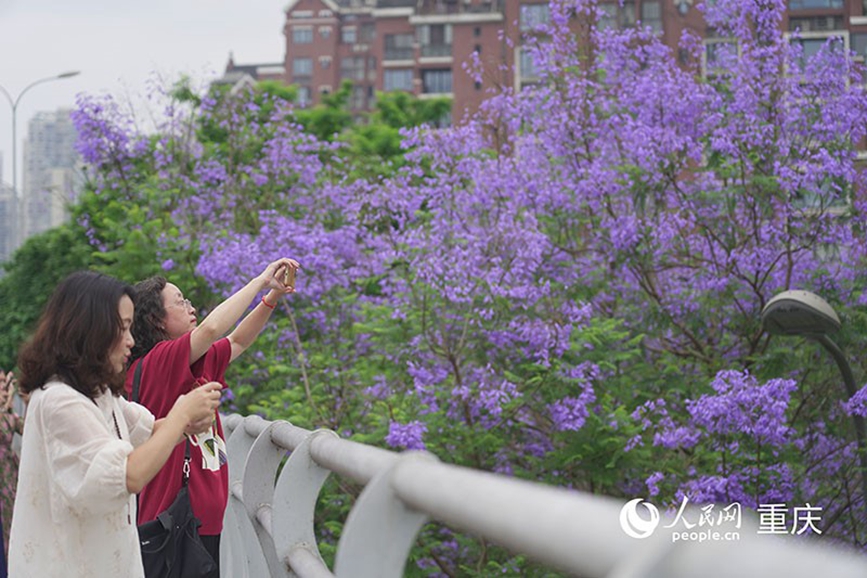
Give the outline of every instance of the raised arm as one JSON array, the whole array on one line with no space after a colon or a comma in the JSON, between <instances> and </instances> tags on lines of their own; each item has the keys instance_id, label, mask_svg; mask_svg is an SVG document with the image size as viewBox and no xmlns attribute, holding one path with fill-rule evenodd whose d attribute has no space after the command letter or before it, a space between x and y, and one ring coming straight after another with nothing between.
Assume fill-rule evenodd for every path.
<instances>
[{"instance_id":1,"label":"raised arm","mask_svg":"<svg viewBox=\"0 0 867 578\"><path fill-rule=\"evenodd\" d=\"M228 336L231 346L231 355L230 362L234 360L246 350L255 340L261 332L281 297L287 293L283 290L271 289L256 306L238 325L234 331Z\"/></svg>"},{"instance_id":2,"label":"raised arm","mask_svg":"<svg viewBox=\"0 0 867 578\"><path fill-rule=\"evenodd\" d=\"M283 258L270 263L262 273L247 283L244 287L217 306L191 333L190 342L190 365L203 356L215 341L219 339L237 323L253 299L264 289L270 289L269 296L274 299L294 290L285 286L282 281L282 274L286 267L300 267L293 259ZM241 343L247 341L250 330L244 330L241 335L234 338L232 360L235 356L235 342ZM261 312L263 317L258 329L252 336L244 349L255 339L267 319L270 310ZM263 308L261 303L251 315ZM232 333L234 337L237 330Z\"/></svg>"}]
</instances>

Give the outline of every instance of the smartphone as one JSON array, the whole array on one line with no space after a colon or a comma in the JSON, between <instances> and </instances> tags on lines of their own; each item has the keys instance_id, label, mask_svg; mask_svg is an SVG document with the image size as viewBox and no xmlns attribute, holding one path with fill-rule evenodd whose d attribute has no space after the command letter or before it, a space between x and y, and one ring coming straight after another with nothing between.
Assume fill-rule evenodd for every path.
<instances>
[{"instance_id":1,"label":"smartphone","mask_svg":"<svg viewBox=\"0 0 867 578\"><path fill-rule=\"evenodd\" d=\"M295 267L287 266L284 275L284 285L289 288L294 288L296 271Z\"/></svg>"}]
</instances>

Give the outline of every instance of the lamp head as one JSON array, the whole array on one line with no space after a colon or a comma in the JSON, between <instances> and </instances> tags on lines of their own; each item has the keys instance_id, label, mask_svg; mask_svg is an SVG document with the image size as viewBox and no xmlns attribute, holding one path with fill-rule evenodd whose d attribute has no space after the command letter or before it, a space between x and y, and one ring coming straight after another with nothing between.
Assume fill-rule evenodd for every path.
<instances>
[{"instance_id":1,"label":"lamp head","mask_svg":"<svg viewBox=\"0 0 867 578\"><path fill-rule=\"evenodd\" d=\"M65 72L58 75L57 78L60 79L70 78L76 76L80 74L80 71L68 71L70 72Z\"/></svg>"},{"instance_id":2,"label":"lamp head","mask_svg":"<svg viewBox=\"0 0 867 578\"><path fill-rule=\"evenodd\" d=\"M812 336L825 334L837 331L841 328L841 323L837 315L828 303L820 297L807 291L791 290L780 293L769 301L762 310L761 319L764 330L771 334Z\"/></svg>"}]
</instances>

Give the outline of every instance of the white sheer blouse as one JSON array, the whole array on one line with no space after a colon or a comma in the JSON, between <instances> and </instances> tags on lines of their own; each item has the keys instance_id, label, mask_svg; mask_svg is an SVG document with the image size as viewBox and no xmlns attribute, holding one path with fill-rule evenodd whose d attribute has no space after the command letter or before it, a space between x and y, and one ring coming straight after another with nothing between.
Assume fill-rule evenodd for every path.
<instances>
[{"instance_id":1,"label":"white sheer blouse","mask_svg":"<svg viewBox=\"0 0 867 578\"><path fill-rule=\"evenodd\" d=\"M126 457L138 446L150 437L154 422L154 416L143 407L107 393L93 401L64 383L54 381L31 394L26 413L16 499L14 506L9 549L9 573L16 578L90 578L102 576L140 578L144 575L137 536L135 496L126 490Z\"/></svg>"}]
</instances>

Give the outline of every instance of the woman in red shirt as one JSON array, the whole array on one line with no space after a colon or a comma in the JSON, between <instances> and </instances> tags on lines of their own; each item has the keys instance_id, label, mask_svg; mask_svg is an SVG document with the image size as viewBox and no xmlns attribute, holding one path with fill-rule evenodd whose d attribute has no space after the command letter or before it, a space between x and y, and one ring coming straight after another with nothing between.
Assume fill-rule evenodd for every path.
<instances>
[{"instance_id":1,"label":"woman in red shirt","mask_svg":"<svg viewBox=\"0 0 867 578\"><path fill-rule=\"evenodd\" d=\"M218 381L225 387L225 372L229 364L248 348L260 333L280 299L295 289L283 283L285 271L300 268L293 259L282 258L269 264L264 271L219 305L198 325L195 309L179 288L162 277L152 277L135 285L135 312L133 361L127 371L126 389L130 393L137 364L143 363L137 400L159 418L170 410L175 400L201 382ZM199 530L202 539L218 566L213 578L219 577L219 542L228 495L228 474L226 464L226 448L220 416L216 415L211 428L206 433L191 437L191 465L189 491L193 511L202 523ZM157 476L144 488L139 497L138 524L152 520L174 500L180 488L185 446L180 444ZM262 290L268 290L257 305L227 336L223 337L237 322Z\"/></svg>"}]
</instances>

